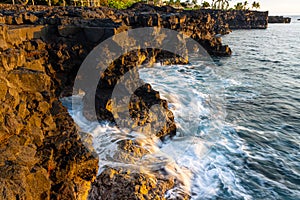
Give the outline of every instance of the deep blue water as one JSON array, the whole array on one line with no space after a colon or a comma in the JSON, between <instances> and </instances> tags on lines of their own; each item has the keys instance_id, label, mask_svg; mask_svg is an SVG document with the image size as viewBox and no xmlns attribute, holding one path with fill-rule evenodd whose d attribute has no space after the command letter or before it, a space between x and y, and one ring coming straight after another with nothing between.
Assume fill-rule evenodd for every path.
<instances>
[{"instance_id":1,"label":"deep blue water","mask_svg":"<svg viewBox=\"0 0 300 200\"><path fill-rule=\"evenodd\" d=\"M151 155L135 161L135 165L151 172L152 168L164 168L169 172L176 175L183 184L166 194L167 199L178 196L182 190L190 193L193 199L274 199L295 200L300 199L300 22L295 20L290 24L271 24L267 30L237 30L223 37L223 42L230 45L233 51L233 56L226 58L215 58L214 67L208 67L204 63L196 61L187 66L159 66L140 70L140 76L160 92L162 97L168 100L170 109L173 111L178 129L176 138L163 144L152 138L135 133L129 135L143 141L144 147L150 149ZM69 110L78 125L85 131L94 135L93 144L99 156L100 172L103 166L107 165L116 166L124 166L128 164L117 156L125 152L118 152L116 141L127 138L129 134L105 123L89 122L82 115L82 105L79 97L74 96L72 101L79 104ZM63 99L65 105L69 105L70 99Z\"/></svg>"},{"instance_id":2,"label":"deep blue water","mask_svg":"<svg viewBox=\"0 0 300 200\"><path fill-rule=\"evenodd\" d=\"M225 86L227 116L226 121L234 126L227 133L242 140L245 146L244 154L228 155L231 161L230 166L235 168L234 173L251 199L300 199L300 45L300 22L294 18L292 24L271 24L267 30L237 30L224 38L225 43L229 44L233 51L232 57L225 59L221 59L217 62L219 66L217 70L223 78L233 80L237 83ZM224 198L229 196L224 188L218 196ZM232 195L238 199L237 195Z\"/></svg>"}]
</instances>

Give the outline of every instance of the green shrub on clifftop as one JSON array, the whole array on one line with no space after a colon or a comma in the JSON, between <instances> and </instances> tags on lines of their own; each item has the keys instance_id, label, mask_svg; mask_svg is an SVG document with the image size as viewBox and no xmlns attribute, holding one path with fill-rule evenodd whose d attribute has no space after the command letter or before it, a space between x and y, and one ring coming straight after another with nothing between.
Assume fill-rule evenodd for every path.
<instances>
[{"instance_id":1,"label":"green shrub on clifftop","mask_svg":"<svg viewBox=\"0 0 300 200\"><path fill-rule=\"evenodd\" d=\"M121 9L125 9L129 7L134 3L137 1L129 0L108 0L108 6L112 8Z\"/></svg>"}]
</instances>

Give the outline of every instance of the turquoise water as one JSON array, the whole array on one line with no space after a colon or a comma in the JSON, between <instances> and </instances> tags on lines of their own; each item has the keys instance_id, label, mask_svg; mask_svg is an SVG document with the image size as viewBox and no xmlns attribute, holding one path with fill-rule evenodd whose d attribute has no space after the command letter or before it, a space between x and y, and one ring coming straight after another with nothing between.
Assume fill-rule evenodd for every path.
<instances>
[{"instance_id":1,"label":"turquoise water","mask_svg":"<svg viewBox=\"0 0 300 200\"><path fill-rule=\"evenodd\" d=\"M207 66L201 62L196 61L187 66L159 66L139 70L141 78L152 85L154 89L160 91L162 97L168 100L170 109L173 111L178 129L176 137L163 144L156 139L134 133L127 133L105 123L89 122L81 114L82 109L81 98L74 96L78 103L74 110L69 110L76 122L83 130L92 134L93 138L93 144L99 156L100 173L104 165L118 166L143 167L148 170L162 168L176 176L182 182L176 188L166 194L167 199L178 197L183 190L191 195L192 199L285 199L295 200L300 199L300 30L300 23L294 19L292 24L271 24L267 30L237 30L223 37L224 43L229 44L233 51L233 56L226 58L216 58L213 66ZM135 164L125 162L115 156L123 153L118 151L116 142L129 137L143 140L144 147L150 149L151 155L136 161ZM62 101L70 108L70 97Z\"/></svg>"}]
</instances>

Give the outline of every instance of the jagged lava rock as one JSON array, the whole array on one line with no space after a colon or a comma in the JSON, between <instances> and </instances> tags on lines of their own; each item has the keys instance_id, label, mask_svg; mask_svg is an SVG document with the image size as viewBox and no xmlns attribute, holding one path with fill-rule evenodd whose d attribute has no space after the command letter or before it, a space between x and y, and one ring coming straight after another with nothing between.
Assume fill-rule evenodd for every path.
<instances>
[{"instance_id":1,"label":"jagged lava rock","mask_svg":"<svg viewBox=\"0 0 300 200\"><path fill-rule=\"evenodd\" d=\"M77 127L65 108L61 104L59 97L71 95L75 78L80 65L91 50L101 42L117 33L139 27L155 27L167 28L182 32L196 40L212 55L227 56L231 54L230 48L222 44L220 38L214 37L218 33L224 34L230 32L229 28L263 28L265 22L263 17L255 17L255 13L251 14L243 13L234 14L229 12L203 10L191 11L186 11L174 9L168 6L158 7L141 4L136 4L126 10L118 10L107 8L58 7L10 5L0 4L0 11L0 127L0 194L2 199L86 199L91 185L96 175L98 168L98 161L92 150L84 146L83 140ZM148 174L141 171L127 173L127 169L118 169L106 168L98 177L91 190L90 197L96 198L108 189L107 198L120 198L126 196L136 199L151 198L163 199L164 193L176 185L176 178L158 173ZM183 63L187 62L173 54L155 49L132 52L115 61L107 71L98 86L96 99L98 119L114 121L109 105L112 90L118 78L131 69L143 62ZM151 122L151 118L147 114L152 104L160 104L167 110L166 123L162 130L155 133L157 137L164 138L175 134L176 128L172 112L168 110L167 102L160 98L158 91L153 90L150 85L146 83L135 92L135 96L131 99L130 112L140 125ZM121 149L137 157L148 153L137 142L133 148L132 143L119 143ZM120 185L130 185L129 190L117 190ZM239 17L247 22L239 22ZM85 110L88 116L88 105Z\"/></svg>"},{"instance_id":2,"label":"jagged lava rock","mask_svg":"<svg viewBox=\"0 0 300 200\"><path fill-rule=\"evenodd\" d=\"M0 57L0 98L1 102L0 107L0 195L0 199L86 199L90 186L96 175L98 166L98 160L91 150L87 149L83 144L76 126L66 110L59 101L50 71L53 71L51 64L47 61L49 56L46 47L46 43L39 39L34 38L34 35L29 30L35 31L40 30L35 28L31 29L27 28L10 30L5 26L1 26L0 33L2 39Z\"/></svg>"}]
</instances>

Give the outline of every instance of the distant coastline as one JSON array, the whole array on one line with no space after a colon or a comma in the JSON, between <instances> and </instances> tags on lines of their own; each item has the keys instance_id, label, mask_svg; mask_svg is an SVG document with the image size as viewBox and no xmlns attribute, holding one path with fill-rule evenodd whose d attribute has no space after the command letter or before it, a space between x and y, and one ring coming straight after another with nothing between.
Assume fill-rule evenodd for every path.
<instances>
[{"instance_id":1,"label":"distant coastline","mask_svg":"<svg viewBox=\"0 0 300 200\"><path fill-rule=\"evenodd\" d=\"M291 23L291 19L290 17L278 16L269 16L268 19L268 23Z\"/></svg>"}]
</instances>

